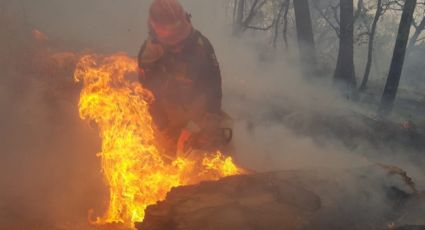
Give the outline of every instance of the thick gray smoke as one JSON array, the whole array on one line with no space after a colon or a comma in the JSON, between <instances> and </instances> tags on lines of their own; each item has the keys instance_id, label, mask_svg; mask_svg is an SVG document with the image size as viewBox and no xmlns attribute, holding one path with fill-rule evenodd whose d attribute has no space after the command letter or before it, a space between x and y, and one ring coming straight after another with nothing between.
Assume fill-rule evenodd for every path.
<instances>
[{"instance_id":1,"label":"thick gray smoke","mask_svg":"<svg viewBox=\"0 0 425 230\"><path fill-rule=\"evenodd\" d=\"M92 208L99 212L105 207L106 189L103 185L99 159L95 155L99 150L100 142L97 136L97 130L79 119L77 109L79 86L72 82L72 71L57 70L52 72L38 71L44 64L37 63L37 55L42 55L45 49L32 40L30 33L34 27L42 31L57 45L49 49L61 51L90 49L100 53L126 52L135 57L147 33L146 23L149 0L116 1L112 0L19 0L0 0L0 107L2 111L0 125L0 229L20 228L18 223L30 223L34 225L33 229L48 229L52 226L68 228L75 223L86 223L87 211ZM209 38L215 47L223 73L224 109L234 118L236 158L243 166L258 171L316 168L351 168L372 165L375 161L398 165L408 171L420 188L425 184L424 158L417 158L413 151L397 145L388 147L383 143L370 143L367 136L374 133L376 128L358 118L355 114L372 114L372 111L359 108L332 90L327 80L307 80L300 77L296 55L288 53L283 49L271 49L264 37L257 33L237 38L233 36L229 18L232 11L226 8L226 0L182 0L183 4L192 15L194 26ZM347 127L339 134L334 133L334 128L340 126ZM351 140L350 127L356 133Z\"/></svg>"}]
</instances>

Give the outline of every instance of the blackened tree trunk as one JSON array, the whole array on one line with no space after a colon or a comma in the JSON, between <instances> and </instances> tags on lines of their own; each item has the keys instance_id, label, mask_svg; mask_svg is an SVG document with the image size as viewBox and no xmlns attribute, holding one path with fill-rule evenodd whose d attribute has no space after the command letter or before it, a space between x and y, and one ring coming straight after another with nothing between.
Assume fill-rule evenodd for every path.
<instances>
[{"instance_id":1,"label":"blackened tree trunk","mask_svg":"<svg viewBox=\"0 0 425 230\"><path fill-rule=\"evenodd\" d=\"M305 77L310 76L314 74L317 68L317 64L315 47L313 31L309 4L309 0L293 0L295 16L298 41L299 50L302 67L303 74Z\"/></svg>"},{"instance_id":2,"label":"blackened tree trunk","mask_svg":"<svg viewBox=\"0 0 425 230\"><path fill-rule=\"evenodd\" d=\"M389 73L381 101L380 114L384 116L389 114L393 107L397 92L403 67L405 57L406 53L406 49L409 37L411 25L413 20L413 14L416 6L417 0L406 0L405 3L400 23L396 42L393 55Z\"/></svg>"},{"instance_id":3,"label":"blackened tree trunk","mask_svg":"<svg viewBox=\"0 0 425 230\"><path fill-rule=\"evenodd\" d=\"M353 0L340 0L340 33L339 50L337 64L335 71L334 77L335 83L340 86L347 89L347 93L351 94L355 93L357 84L356 81L354 65L354 41L353 37L354 31L354 11Z\"/></svg>"},{"instance_id":4,"label":"blackened tree trunk","mask_svg":"<svg viewBox=\"0 0 425 230\"><path fill-rule=\"evenodd\" d=\"M382 14L383 10L382 4L382 0L377 0L377 7L370 31L369 31L368 52L367 61L363 78L360 88L360 91L365 91L367 87L368 82L371 69L373 57L374 41L378 22Z\"/></svg>"}]
</instances>

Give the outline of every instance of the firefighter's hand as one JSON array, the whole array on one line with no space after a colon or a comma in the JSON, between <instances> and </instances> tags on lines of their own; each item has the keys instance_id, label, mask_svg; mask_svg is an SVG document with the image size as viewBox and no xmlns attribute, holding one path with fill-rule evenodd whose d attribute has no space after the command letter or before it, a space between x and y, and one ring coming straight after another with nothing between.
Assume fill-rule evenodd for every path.
<instances>
[{"instance_id":1,"label":"firefighter's hand","mask_svg":"<svg viewBox=\"0 0 425 230\"><path fill-rule=\"evenodd\" d=\"M197 135L201 132L201 127L200 127L195 123L191 121L190 121L186 127L182 130L178 139L177 146L177 154L180 155L184 154L192 148L193 148L194 143L196 140Z\"/></svg>"}]
</instances>

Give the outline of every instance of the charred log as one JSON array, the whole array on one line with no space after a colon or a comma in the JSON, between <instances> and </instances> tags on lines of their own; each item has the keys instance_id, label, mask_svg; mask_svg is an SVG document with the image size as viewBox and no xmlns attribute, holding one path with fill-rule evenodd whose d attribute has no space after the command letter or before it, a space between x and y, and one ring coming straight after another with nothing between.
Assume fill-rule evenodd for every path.
<instances>
[{"instance_id":1,"label":"charred log","mask_svg":"<svg viewBox=\"0 0 425 230\"><path fill-rule=\"evenodd\" d=\"M225 230L235 229L258 230L289 229L293 230L302 229L327 229L385 229L388 223L393 223L400 215L400 210L406 207L406 202L411 198L411 193L396 185L400 179L388 175L388 171L375 167L344 171L320 172L310 171L289 171L232 177L216 182L204 182L199 185L176 188L169 193L166 200L148 208L144 222L137 225L138 230L217 229ZM407 196L397 196L389 195L394 188Z\"/></svg>"}]
</instances>

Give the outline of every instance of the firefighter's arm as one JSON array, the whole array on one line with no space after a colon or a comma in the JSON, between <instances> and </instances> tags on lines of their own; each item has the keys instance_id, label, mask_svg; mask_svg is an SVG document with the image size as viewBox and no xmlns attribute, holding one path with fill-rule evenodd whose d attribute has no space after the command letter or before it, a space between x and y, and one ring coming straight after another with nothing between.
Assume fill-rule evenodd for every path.
<instances>
[{"instance_id":1,"label":"firefighter's arm","mask_svg":"<svg viewBox=\"0 0 425 230\"><path fill-rule=\"evenodd\" d=\"M221 132L220 127L222 113L221 109L222 101L222 80L219 65L213 48L209 41L204 37L203 44L206 52L205 61L205 73L203 76L203 88L206 98L206 111L202 118L194 123L190 123L191 128L187 128L183 131L178 144L179 150L184 149L186 143L194 142L192 147L200 147L208 149L217 147L215 141L219 137ZM192 127L196 124L196 128Z\"/></svg>"},{"instance_id":2,"label":"firefighter's arm","mask_svg":"<svg viewBox=\"0 0 425 230\"><path fill-rule=\"evenodd\" d=\"M145 85L149 83L149 78L152 78L151 73L157 61L160 60L164 53L164 50L162 46L153 42L151 38L148 38L144 43L142 46L138 55L139 78L140 82Z\"/></svg>"},{"instance_id":3,"label":"firefighter's arm","mask_svg":"<svg viewBox=\"0 0 425 230\"><path fill-rule=\"evenodd\" d=\"M153 42L151 38L148 38L142 46L138 55L139 80L143 87L150 90L154 93L156 91L156 87L154 83L157 72L157 64L163 56L164 52L162 46ZM157 99L150 106L150 111L153 117L155 124L159 130L163 130L165 128L168 121L162 107L157 105Z\"/></svg>"}]
</instances>

